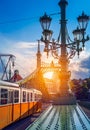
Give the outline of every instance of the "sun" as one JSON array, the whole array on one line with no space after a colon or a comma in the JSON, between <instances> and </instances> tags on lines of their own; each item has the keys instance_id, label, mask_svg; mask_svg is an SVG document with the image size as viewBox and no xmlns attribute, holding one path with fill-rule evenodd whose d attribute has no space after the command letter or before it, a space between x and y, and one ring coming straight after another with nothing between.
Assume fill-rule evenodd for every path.
<instances>
[{"instance_id":1,"label":"sun","mask_svg":"<svg viewBox=\"0 0 90 130\"><path fill-rule=\"evenodd\" d=\"M43 76L45 77L43 78L52 79L53 76L53 72L46 72Z\"/></svg>"}]
</instances>

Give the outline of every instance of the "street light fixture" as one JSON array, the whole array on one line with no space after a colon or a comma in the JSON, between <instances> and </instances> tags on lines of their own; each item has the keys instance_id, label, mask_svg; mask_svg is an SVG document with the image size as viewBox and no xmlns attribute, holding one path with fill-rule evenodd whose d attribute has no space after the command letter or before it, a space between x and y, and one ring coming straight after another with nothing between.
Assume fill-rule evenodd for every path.
<instances>
[{"instance_id":1,"label":"street light fixture","mask_svg":"<svg viewBox=\"0 0 90 130\"><path fill-rule=\"evenodd\" d=\"M50 30L49 30L51 22L51 20L52 20L50 16L48 16L45 12L44 16L40 17L40 21L43 31L42 33L43 35L41 39L41 42L42 40L45 44L44 52L47 52L47 56L48 56L49 48L49 43L51 39L52 35L53 32Z\"/></svg>"},{"instance_id":2,"label":"street light fixture","mask_svg":"<svg viewBox=\"0 0 90 130\"><path fill-rule=\"evenodd\" d=\"M89 16L85 15L83 11L82 14L82 15L77 18L79 24L81 29L86 29L87 27L88 22L89 20Z\"/></svg>"},{"instance_id":3,"label":"street light fixture","mask_svg":"<svg viewBox=\"0 0 90 130\"><path fill-rule=\"evenodd\" d=\"M52 20L50 16L48 16L45 12L44 16L40 17L40 21L43 31L42 33L43 35L41 39L41 41L45 43L45 46L44 51L47 52L47 57L49 53L50 50L54 57L58 59L59 64L61 65L61 69L59 73L60 81L60 95L63 96L59 98L59 103L60 105L63 99L63 104L71 104L73 98L71 99L70 100L68 89L69 91L69 87L68 83L70 79L70 71L68 71L69 58L70 59L72 59L75 55L76 51L79 57L79 53L83 50L85 46L85 42L89 40L89 37L84 35L87 33L85 32L86 30L89 19L89 16L85 15L83 11L82 15L77 18L79 25L73 32L74 38L73 42L69 37L66 24L67 23L66 16L66 5L69 3L65 0L60 0L60 2L58 3L61 9L61 17L60 24L61 26L58 38L58 40L56 41L53 39L52 41L51 38L53 32L50 29L51 20ZM57 53L57 50L60 49L59 53ZM68 101L65 101L66 100ZM74 104L74 101L73 102Z\"/></svg>"},{"instance_id":4,"label":"street light fixture","mask_svg":"<svg viewBox=\"0 0 90 130\"><path fill-rule=\"evenodd\" d=\"M82 15L77 18L79 24L79 28L78 26L77 29L73 31L74 37L75 37L74 40L75 41L78 43L82 42L82 48L83 50L85 46L85 42L89 40L89 39L88 35L85 39L85 35L86 31L85 33L88 23L89 19L89 16L85 15L83 11L82 14ZM78 51L78 50L77 49L77 51Z\"/></svg>"}]
</instances>

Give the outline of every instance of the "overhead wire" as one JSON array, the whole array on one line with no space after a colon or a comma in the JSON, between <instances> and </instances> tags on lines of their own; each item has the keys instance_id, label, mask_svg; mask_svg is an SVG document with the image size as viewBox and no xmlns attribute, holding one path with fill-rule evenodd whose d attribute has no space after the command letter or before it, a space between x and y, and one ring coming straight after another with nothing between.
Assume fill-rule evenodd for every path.
<instances>
[{"instance_id":1,"label":"overhead wire","mask_svg":"<svg viewBox=\"0 0 90 130\"><path fill-rule=\"evenodd\" d=\"M26 70L25 69L25 68L20 65L20 64L15 62L16 66L21 68L21 72L25 75L29 72Z\"/></svg>"},{"instance_id":2,"label":"overhead wire","mask_svg":"<svg viewBox=\"0 0 90 130\"><path fill-rule=\"evenodd\" d=\"M18 19L8 21L4 21L0 22L0 24L6 24L15 23L23 21L28 21L33 19L40 18L38 16L36 17L31 17ZM47 15L50 16L61 14L59 13L61 12L56 12L58 13L54 13Z\"/></svg>"},{"instance_id":3,"label":"overhead wire","mask_svg":"<svg viewBox=\"0 0 90 130\"><path fill-rule=\"evenodd\" d=\"M28 21L34 19L35 19L35 17L32 17L28 18L23 18L14 20L8 21L6 21L0 22L0 24L6 24L15 23L23 21Z\"/></svg>"}]
</instances>

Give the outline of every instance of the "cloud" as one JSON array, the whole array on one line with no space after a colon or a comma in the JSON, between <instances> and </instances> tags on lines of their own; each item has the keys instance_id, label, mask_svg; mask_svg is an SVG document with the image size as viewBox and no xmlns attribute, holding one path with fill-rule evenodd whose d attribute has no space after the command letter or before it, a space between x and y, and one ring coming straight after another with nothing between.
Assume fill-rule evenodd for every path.
<instances>
[{"instance_id":1,"label":"cloud","mask_svg":"<svg viewBox=\"0 0 90 130\"><path fill-rule=\"evenodd\" d=\"M21 43L20 41L20 44L16 44L19 46L15 48L18 50L14 53L16 57L16 68L18 68L21 72L21 73L24 77L28 75L33 71L35 70L36 66L36 51L34 50L32 49L35 48L38 46L35 44L37 46L32 47L32 48L31 50L30 47L30 43L25 43L27 42Z\"/></svg>"},{"instance_id":2,"label":"cloud","mask_svg":"<svg viewBox=\"0 0 90 130\"><path fill-rule=\"evenodd\" d=\"M86 48L80 55L80 58L79 59L76 57L72 60L69 68L71 70L72 74L72 78L78 78L76 79L81 78L86 78L90 76L90 58L89 49L87 52Z\"/></svg>"},{"instance_id":3,"label":"cloud","mask_svg":"<svg viewBox=\"0 0 90 130\"><path fill-rule=\"evenodd\" d=\"M35 42L24 42L23 41L15 43L18 45L18 49L25 49L36 48L37 47L37 43ZM15 45L14 44L14 46L15 46Z\"/></svg>"},{"instance_id":4,"label":"cloud","mask_svg":"<svg viewBox=\"0 0 90 130\"><path fill-rule=\"evenodd\" d=\"M33 71L35 70L36 66L36 59L37 47L37 43L35 42L22 42L24 41L17 42L6 39L4 39L3 42L4 43L0 45L1 46L0 51L0 53L5 54L12 54L16 57L15 62L15 69L18 69L19 70L21 75L23 76L21 77L24 77L28 75Z\"/></svg>"},{"instance_id":5,"label":"cloud","mask_svg":"<svg viewBox=\"0 0 90 130\"><path fill-rule=\"evenodd\" d=\"M81 68L90 69L90 57L88 57L82 61L80 65Z\"/></svg>"},{"instance_id":6,"label":"cloud","mask_svg":"<svg viewBox=\"0 0 90 130\"><path fill-rule=\"evenodd\" d=\"M15 69L18 69L22 77L25 77L31 73L36 69L36 60L37 56L36 58L37 48L37 42L34 42L14 41L11 40L6 38L6 37L0 35L1 42L0 45L0 53L11 54L15 55L16 58L15 63ZM88 48L88 52L86 49L80 54L80 58L78 59L76 55L70 62L69 69L72 73L72 78L85 78L89 76L90 74L90 53L89 55L90 50ZM55 61L53 57L50 54L48 59L47 60L46 53L43 52L43 45L44 44L41 44L41 50L43 53L42 54L42 62L46 62L48 63L49 61L49 64L52 60Z\"/></svg>"}]
</instances>

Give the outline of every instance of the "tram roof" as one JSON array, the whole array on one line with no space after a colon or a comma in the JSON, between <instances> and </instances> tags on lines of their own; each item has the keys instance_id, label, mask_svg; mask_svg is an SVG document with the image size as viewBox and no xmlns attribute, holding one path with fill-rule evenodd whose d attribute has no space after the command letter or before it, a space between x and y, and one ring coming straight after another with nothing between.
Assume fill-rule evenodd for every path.
<instances>
[{"instance_id":1,"label":"tram roof","mask_svg":"<svg viewBox=\"0 0 90 130\"><path fill-rule=\"evenodd\" d=\"M0 85L8 86L19 87L19 85L18 84L5 81L0 80Z\"/></svg>"}]
</instances>

